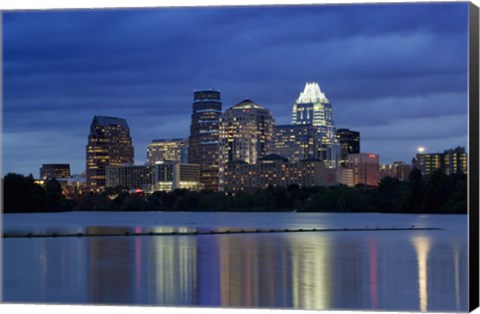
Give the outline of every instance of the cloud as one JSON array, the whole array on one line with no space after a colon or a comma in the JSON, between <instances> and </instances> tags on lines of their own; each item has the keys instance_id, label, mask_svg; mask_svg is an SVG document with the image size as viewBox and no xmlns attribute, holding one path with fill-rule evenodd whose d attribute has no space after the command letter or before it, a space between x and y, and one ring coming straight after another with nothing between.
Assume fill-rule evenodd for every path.
<instances>
[{"instance_id":1,"label":"cloud","mask_svg":"<svg viewBox=\"0 0 480 314\"><path fill-rule=\"evenodd\" d=\"M39 162L28 158L43 147L40 143L57 134L56 143L60 151L51 146L41 152L47 157L66 156L79 168L84 167L84 147L93 115L107 115L125 117L130 125L137 157L142 156L146 145L155 137L182 137L188 135L194 89L212 88L221 89L224 110L247 97L271 110L278 123L289 123L292 105L307 81L317 81L332 102L336 126L361 130L373 142L372 132L386 132L404 146L414 140L408 121L431 118L438 122L449 117L466 115L467 61L467 29L468 3L440 3L436 4L399 4L181 8L110 10L12 12L4 13L4 100L3 107L5 162L7 168L25 172ZM61 149L75 145L75 154L70 155ZM403 126L408 136L403 144L401 137ZM25 147L16 146L17 141ZM38 134L38 140L31 134Z\"/></svg>"}]
</instances>

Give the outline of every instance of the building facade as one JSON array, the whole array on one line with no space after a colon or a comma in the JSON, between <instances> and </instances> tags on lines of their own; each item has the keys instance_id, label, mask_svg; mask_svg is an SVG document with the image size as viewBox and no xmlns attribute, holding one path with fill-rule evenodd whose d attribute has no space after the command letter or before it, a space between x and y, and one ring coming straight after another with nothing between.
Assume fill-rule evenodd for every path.
<instances>
[{"instance_id":1,"label":"building facade","mask_svg":"<svg viewBox=\"0 0 480 314\"><path fill-rule=\"evenodd\" d=\"M300 94L293 106L292 113L292 125L312 125L317 128L318 138L318 157L323 160L327 168L337 168L339 161L339 157L340 151L338 142L336 138L333 116L333 109L329 101L317 83L306 83L304 90Z\"/></svg>"},{"instance_id":2,"label":"building facade","mask_svg":"<svg viewBox=\"0 0 480 314\"><path fill-rule=\"evenodd\" d=\"M148 145L147 150L147 163L154 164L159 161L168 161L187 162L185 152L187 145L188 140L180 138L174 138L172 139L155 139Z\"/></svg>"},{"instance_id":3,"label":"building facade","mask_svg":"<svg viewBox=\"0 0 480 314\"><path fill-rule=\"evenodd\" d=\"M402 161L397 161L390 164L385 164L380 166L380 179L384 179L383 178L388 176L393 178L397 178L400 181L408 181L410 172L412 169L411 165L408 164Z\"/></svg>"},{"instance_id":4,"label":"building facade","mask_svg":"<svg viewBox=\"0 0 480 314\"><path fill-rule=\"evenodd\" d=\"M348 154L348 169L352 169L353 181L354 185L361 184L374 187L378 186L379 180L379 173L380 169L379 164L379 155L375 154L367 153L361 153L357 154Z\"/></svg>"},{"instance_id":5,"label":"building facade","mask_svg":"<svg viewBox=\"0 0 480 314\"><path fill-rule=\"evenodd\" d=\"M222 114L220 128L220 157L219 161L220 171L220 190L222 188L225 166L228 162L237 161L242 161L251 164L255 164L257 160L271 153L273 148L273 133L275 122L269 110L264 108L250 100L246 99L228 109Z\"/></svg>"},{"instance_id":6,"label":"building facade","mask_svg":"<svg viewBox=\"0 0 480 314\"><path fill-rule=\"evenodd\" d=\"M274 127L274 136L273 153L284 157L288 159L292 162L298 162L304 159L318 158L318 152L317 148L318 144L317 137L317 129L312 125L278 125Z\"/></svg>"},{"instance_id":7,"label":"building facade","mask_svg":"<svg viewBox=\"0 0 480 314\"><path fill-rule=\"evenodd\" d=\"M40 179L45 180L45 179L56 178L56 179L61 178L68 178L71 176L70 171L70 164L43 164L41 168L40 169Z\"/></svg>"},{"instance_id":8,"label":"building facade","mask_svg":"<svg viewBox=\"0 0 480 314\"><path fill-rule=\"evenodd\" d=\"M160 161L155 164L137 165L126 165L111 167L107 167L106 172L106 177L107 187L111 187L122 186L127 187L131 190L135 190L140 189L147 193L152 193L156 191L172 191L176 189L201 190L204 186L200 182L200 166L196 164L192 164L168 161Z\"/></svg>"},{"instance_id":9,"label":"building facade","mask_svg":"<svg viewBox=\"0 0 480 314\"><path fill-rule=\"evenodd\" d=\"M126 187L131 190L140 189L146 191L152 190L155 183L154 178L154 170L155 170L153 165L123 165L119 166L106 166L106 187L114 187L119 186Z\"/></svg>"},{"instance_id":10,"label":"building facade","mask_svg":"<svg viewBox=\"0 0 480 314\"><path fill-rule=\"evenodd\" d=\"M219 184L219 135L220 119L222 112L222 105L219 91L211 90L204 90L200 91L194 91L194 99L191 120L188 155L188 162L200 165L201 181L205 188L209 190L217 191Z\"/></svg>"},{"instance_id":11,"label":"building facade","mask_svg":"<svg viewBox=\"0 0 480 314\"><path fill-rule=\"evenodd\" d=\"M419 169L424 176L429 176L437 170L439 170L448 175L457 174L467 174L467 166L468 162L467 158L467 154L464 147L457 147L453 149L446 150L442 153L418 153L413 161L413 167Z\"/></svg>"},{"instance_id":12,"label":"building facade","mask_svg":"<svg viewBox=\"0 0 480 314\"><path fill-rule=\"evenodd\" d=\"M346 168L348 159L348 154L356 154L360 153L360 132L354 131L348 129L342 128L336 130L336 138L339 144L340 148L340 165Z\"/></svg>"},{"instance_id":13,"label":"building facade","mask_svg":"<svg viewBox=\"0 0 480 314\"><path fill-rule=\"evenodd\" d=\"M95 116L90 127L90 133L88 137L88 143L86 147L86 172L87 190L100 192L106 187L106 166L119 166L125 164L133 164L134 160L134 151L128 125L125 119L121 118L100 116Z\"/></svg>"},{"instance_id":14,"label":"building facade","mask_svg":"<svg viewBox=\"0 0 480 314\"><path fill-rule=\"evenodd\" d=\"M225 173L224 191L231 193L246 192L251 192L260 189L264 189L268 187L281 187L285 188L293 184L303 187L322 186L332 186L338 184L335 169L327 169L322 161L313 159L293 163L281 156L275 154L271 154L259 159L256 164L249 164L243 161L233 161L226 164Z\"/></svg>"}]
</instances>

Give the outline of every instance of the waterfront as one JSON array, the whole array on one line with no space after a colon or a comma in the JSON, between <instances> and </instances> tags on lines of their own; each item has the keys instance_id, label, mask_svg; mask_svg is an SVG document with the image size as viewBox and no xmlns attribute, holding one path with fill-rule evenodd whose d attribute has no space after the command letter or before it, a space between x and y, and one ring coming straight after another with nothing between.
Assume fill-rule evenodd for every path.
<instances>
[{"instance_id":1,"label":"waterfront","mask_svg":"<svg viewBox=\"0 0 480 314\"><path fill-rule=\"evenodd\" d=\"M313 309L333 309L431 311L466 311L468 291L467 246L467 215L343 214L313 213L225 213L149 212L136 213L73 212L45 214L3 214L4 233L82 232L86 233L117 232L183 232L195 230L223 230L243 228L307 228L420 227L442 228L442 230L336 232L255 234L139 236L127 237L18 238L4 239L3 245L4 285L4 301L26 303L131 304L141 305Z\"/></svg>"}]
</instances>

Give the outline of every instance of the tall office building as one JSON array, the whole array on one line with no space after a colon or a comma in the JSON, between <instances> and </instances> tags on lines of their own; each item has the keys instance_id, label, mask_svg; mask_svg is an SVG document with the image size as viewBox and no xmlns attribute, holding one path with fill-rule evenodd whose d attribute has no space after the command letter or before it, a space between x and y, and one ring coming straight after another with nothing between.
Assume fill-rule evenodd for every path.
<instances>
[{"instance_id":1,"label":"tall office building","mask_svg":"<svg viewBox=\"0 0 480 314\"><path fill-rule=\"evenodd\" d=\"M185 150L186 144L186 140L181 138L175 138L171 139L155 139L148 145L147 150L147 163L153 164L158 161L171 161L186 162L183 153Z\"/></svg>"},{"instance_id":2,"label":"tall office building","mask_svg":"<svg viewBox=\"0 0 480 314\"><path fill-rule=\"evenodd\" d=\"M91 191L102 191L106 185L106 166L119 166L125 164L133 164L134 160L134 151L128 125L125 119L121 118L101 116L95 116L90 127L90 133L88 137L88 143L86 147L86 159L87 167L86 171L87 189Z\"/></svg>"},{"instance_id":3,"label":"tall office building","mask_svg":"<svg viewBox=\"0 0 480 314\"><path fill-rule=\"evenodd\" d=\"M274 129L274 139L273 152L288 159L292 162L298 162L305 159L317 158L317 129L311 125L277 125Z\"/></svg>"},{"instance_id":4,"label":"tall office building","mask_svg":"<svg viewBox=\"0 0 480 314\"><path fill-rule=\"evenodd\" d=\"M213 90L204 90L200 91L194 91L194 96L193 109L191 117L191 122L188 155L188 163L200 164L200 177L201 183L205 185L205 189L216 191L219 185L218 171L219 145L219 133L220 117L222 113L222 104L220 98L220 92Z\"/></svg>"},{"instance_id":5,"label":"tall office building","mask_svg":"<svg viewBox=\"0 0 480 314\"><path fill-rule=\"evenodd\" d=\"M273 146L273 133L275 121L269 110L262 107L247 98L241 102L233 106L224 112L221 118L220 131L220 185L222 185L222 178L226 163L233 161L243 161L250 164L255 164L259 158L263 157L271 153Z\"/></svg>"},{"instance_id":6,"label":"tall office building","mask_svg":"<svg viewBox=\"0 0 480 314\"><path fill-rule=\"evenodd\" d=\"M269 110L262 107L247 98L241 102L233 106L224 112L221 118L220 133L220 158L222 162L227 162L237 160L245 161L250 164L255 164L258 159L272 152L273 144L273 133L275 121Z\"/></svg>"},{"instance_id":7,"label":"tall office building","mask_svg":"<svg viewBox=\"0 0 480 314\"><path fill-rule=\"evenodd\" d=\"M335 134L335 130L333 116L333 110L329 101L317 83L307 83L303 91L293 105L292 116L292 124L297 125L312 125L316 127L318 131L318 157L323 160L327 168L335 168L338 166L339 154L339 146Z\"/></svg>"},{"instance_id":8,"label":"tall office building","mask_svg":"<svg viewBox=\"0 0 480 314\"><path fill-rule=\"evenodd\" d=\"M340 148L340 164L345 167L346 167L348 159L348 154L356 154L360 153L360 133L356 131L352 131L348 129L343 128L336 130L336 138L339 144Z\"/></svg>"}]
</instances>

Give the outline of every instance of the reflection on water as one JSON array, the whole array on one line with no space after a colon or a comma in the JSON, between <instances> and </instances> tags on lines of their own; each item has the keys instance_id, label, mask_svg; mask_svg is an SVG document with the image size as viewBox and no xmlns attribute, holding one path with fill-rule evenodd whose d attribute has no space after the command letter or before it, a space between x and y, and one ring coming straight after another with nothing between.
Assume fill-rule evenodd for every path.
<instances>
[{"instance_id":1,"label":"reflection on water","mask_svg":"<svg viewBox=\"0 0 480 314\"><path fill-rule=\"evenodd\" d=\"M427 282L427 266L428 254L430 250L431 244L429 239L425 237L415 237L412 241L416 251L417 256L418 268L418 279L420 310L426 313L428 304Z\"/></svg>"},{"instance_id":2,"label":"reflection on water","mask_svg":"<svg viewBox=\"0 0 480 314\"><path fill-rule=\"evenodd\" d=\"M435 233L412 234L403 232L321 232L309 233L207 235L200 236L182 235L122 237L8 239L4 240L4 300L10 302L136 304L177 306L250 307L309 309L362 309L426 311L466 311L467 260L466 239L434 241ZM85 230L90 233L108 233L143 232L142 228L105 228L98 227ZM147 229L156 232L182 231L177 228L165 227Z\"/></svg>"}]
</instances>

